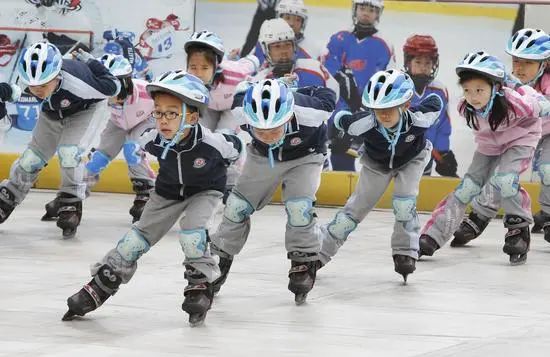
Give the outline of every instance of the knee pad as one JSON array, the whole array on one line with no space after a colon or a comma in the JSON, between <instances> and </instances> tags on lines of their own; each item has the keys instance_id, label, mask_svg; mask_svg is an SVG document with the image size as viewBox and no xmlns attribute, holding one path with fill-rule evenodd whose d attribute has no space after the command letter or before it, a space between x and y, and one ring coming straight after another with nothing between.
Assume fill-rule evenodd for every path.
<instances>
[{"instance_id":1,"label":"knee pad","mask_svg":"<svg viewBox=\"0 0 550 357\"><path fill-rule=\"evenodd\" d=\"M245 221L254 211L254 209L250 203L240 195L234 192L231 192L227 199L226 206L224 210L224 217L232 222L237 223L241 223Z\"/></svg>"},{"instance_id":2,"label":"knee pad","mask_svg":"<svg viewBox=\"0 0 550 357\"><path fill-rule=\"evenodd\" d=\"M313 200L304 197L300 198L290 199L285 202L285 206L287 214L288 220L288 224L293 227L304 227L308 225L312 222L314 216L313 213Z\"/></svg>"},{"instance_id":3,"label":"knee pad","mask_svg":"<svg viewBox=\"0 0 550 357\"><path fill-rule=\"evenodd\" d=\"M467 204L472 201L474 197L475 197L481 193L481 187L468 176L466 175L454 192L455 197L463 204Z\"/></svg>"},{"instance_id":4,"label":"knee pad","mask_svg":"<svg viewBox=\"0 0 550 357\"><path fill-rule=\"evenodd\" d=\"M27 148L23 153L19 160L19 165L25 172L30 173L35 173L40 170L46 165L46 161L41 158L36 152L29 148Z\"/></svg>"},{"instance_id":5,"label":"knee pad","mask_svg":"<svg viewBox=\"0 0 550 357\"><path fill-rule=\"evenodd\" d=\"M328 224L327 229L330 234L335 238L339 240L346 240L349 235L357 226L357 222L351 217L342 211L339 211L336 215L332 221Z\"/></svg>"},{"instance_id":6,"label":"knee pad","mask_svg":"<svg viewBox=\"0 0 550 357\"><path fill-rule=\"evenodd\" d=\"M123 146L123 153L128 166L135 166L140 164L142 160L141 152L141 148L139 144L137 142L133 141L127 141Z\"/></svg>"},{"instance_id":7,"label":"knee pad","mask_svg":"<svg viewBox=\"0 0 550 357\"><path fill-rule=\"evenodd\" d=\"M139 232L132 228L118 243L116 249L123 259L128 262L133 262L137 261L140 257L150 249L150 245L146 239Z\"/></svg>"},{"instance_id":8,"label":"knee pad","mask_svg":"<svg viewBox=\"0 0 550 357\"><path fill-rule=\"evenodd\" d=\"M180 236L179 241L181 246L184 253L187 258L201 258L204 254L207 247L208 235L206 229L194 229L192 230L181 230L179 233Z\"/></svg>"},{"instance_id":9,"label":"knee pad","mask_svg":"<svg viewBox=\"0 0 550 357\"><path fill-rule=\"evenodd\" d=\"M97 150L93 152L93 153L90 160L85 166L86 168L91 174L96 175L100 173L102 171L107 167L111 160L107 155L100 151Z\"/></svg>"},{"instance_id":10,"label":"knee pad","mask_svg":"<svg viewBox=\"0 0 550 357\"><path fill-rule=\"evenodd\" d=\"M394 196L392 202L393 209L394 211L395 219L400 222L407 222L412 220L416 215L416 197L412 196L406 196L402 197Z\"/></svg>"},{"instance_id":11,"label":"knee pad","mask_svg":"<svg viewBox=\"0 0 550 357\"><path fill-rule=\"evenodd\" d=\"M514 196L518 193L519 189L519 175L516 173L499 173L491 177L491 184L497 188L500 192L501 196L504 198L509 198Z\"/></svg>"},{"instance_id":12,"label":"knee pad","mask_svg":"<svg viewBox=\"0 0 550 357\"><path fill-rule=\"evenodd\" d=\"M81 160L81 150L75 145L62 145L58 147L58 155L60 162L61 168L74 168L78 166Z\"/></svg>"},{"instance_id":13,"label":"knee pad","mask_svg":"<svg viewBox=\"0 0 550 357\"><path fill-rule=\"evenodd\" d=\"M538 169L539 176L543 185L548 186L550 185L550 164L541 164Z\"/></svg>"}]
</instances>

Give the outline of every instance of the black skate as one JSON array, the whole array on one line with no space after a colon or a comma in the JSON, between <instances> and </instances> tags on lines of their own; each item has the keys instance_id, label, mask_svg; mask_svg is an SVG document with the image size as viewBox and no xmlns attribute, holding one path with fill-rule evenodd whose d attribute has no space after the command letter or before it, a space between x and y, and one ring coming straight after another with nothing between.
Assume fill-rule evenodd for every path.
<instances>
[{"instance_id":1,"label":"black skate","mask_svg":"<svg viewBox=\"0 0 550 357\"><path fill-rule=\"evenodd\" d=\"M184 293L185 298L181 309L189 314L189 322L192 327L202 324L206 317L207 312L211 307L213 299L213 293L212 284L205 282L206 283L195 284L191 283L185 288Z\"/></svg>"},{"instance_id":2,"label":"black skate","mask_svg":"<svg viewBox=\"0 0 550 357\"><path fill-rule=\"evenodd\" d=\"M514 266L516 265L525 264L530 245L530 233L528 224L524 219L518 216L514 216L506 216L505 221L505 226L509 229L505 236L505 243L503 247L503 252L509 255L510 264Z\"/></svg>"},{"instance_id":3,"label":"black skate","mask_svg":"<svg viewBox=\"0 0 550 357\"><path fill-rule=\"evenodd\" d=\"M15 198L14 194L6 187L0 187L0 224L6 221L16 207Z\"/></svg>"},{"instance_id":4,"label":"black skate","mask_svg":"<svg viewBox=\"0 0 550 357\"><path fill-rule=\"evenodd\" d=\"M289 280L288 289L295 294L295 301L296 305L301 305L306 302L307 295L312 289L314 285L318 265L316 260L307 262L291 260L291 267L288 274ZM306 257L310 256L312 254L297 252L289 252L289 258Z\"/></svg>"},{"instance_id":5,"label":"black skate","mask_svg":"<svg viewBox=\"0 0 550 357\"><path fill-rule=\"evenodd\" d=\"M45 206L46 213L42 216L41 221L56 221L59 217L59 210L61 206L61 202L58 195L54 200L53 200L47 203Z\"/></svg>"},{"instance_id":6,"label":"black skate","mask_svg":"<svg viewBox=\"0 0 550 357\"><path fill-rule=\"evenodd\" d=\"M394 269L397 273L402 275L404 280L404 284L407 284L407 276L415 271L416 268L415 265L416 260L410 256L402 255L394 255L393 257L394 265Z\"/></svg>"},{"instance_id":7,"label":"black skate","mask_svg":"<svg viewBox=\"0 0 550 357\"><path fill-rule=\"evenodd\" d=\"M451 247L460 247L466 245L470 241L480 236L485 229L489 225L490 220L472 211L468 217L464 218L460 225L458 229L454 234L454 239L450 242Z\"/></svg>"},{"instance_id":8,"label":"black skate","mask_svg":"<svg viewBox=\"0 0 550 357\"><path fill-rule=\"evenodd\" d=\"M433 256L433 255L440 247L435 241L433 238L426 234L422 234L419 239L419 244L420 248L419 253L419 257L423 256L424 255L429 256Z\"/></svg>"},{"instance_id":9,"label":"black skate","mask_svg":"<svg viewBox=\"0 0 550 357\"><path fill-rule=\"evenodd\" d=\"M221 274L219 278L218 278L212 283L213 287L213 291L215 295L219 292L222 286L225 282L227 278L233 261L233 257L228 255L228 257L226 257L220 256L219 263L219 268L221 272Z\"/></svg>"},{"instance_id":10,"label":"black skate","mask_svg":"<svg viewBox=\"0 0 550 357\"><path fill-rule=\"evenodd\" d=\"M533 216L534 222L534 224L532 228L531 233L543 233L543 230L546 223L550 223L550 215L541 210Z\"/></svg>"},{"instance_id":11,"label":"black skate","mask_svg":"<svg viewBox=\"0 0 550 357\"><path fill-rule=\"evenodd\" d=\"M144 180L136 179L132 179L133 190L136 194L136 196L132 206L129 211L129 213L133 218L132 223L139 221L143 212L146 203L150 197L150 193L154 186L149 185L148 181Z\"/></svg>"},{"instance_id":12,"label":"black skate","mask_svg":"<svg viewBox=\"0 0 550 357\"><path fill-rule=\"evenodd\" d=\"M63 321L68 321L72 320L77 316L82 316L96 309L104 303L108 298L116 293L121 283L121 280L108 265L103 265L91 281L87 284L77 293L68 298L67 303L69 309L62 318Z\"/></svg>"},{"instance_id":13,"label":"black skate","mask_svg":"<svg viewBox=\"0 0 550 357\"><path fill-rule=\"evenodd\" d=\"M57 221L57 226L63 230L63 239L70 239L74 237L76 233L77 228L80 223L82 215L82 201L70 202L64 202L62 198L68 198L75 199L76 197L67 194L61 193L60 199L61 199L59 211L59 217Z\"/></svg>"},{"instance_id":14,"label":"black skate","mask_svg":"<svg viewBox=\"0 0 550 357\"><path fill-rule=\"evenodd\" d=\"M550 244L550 222L546 222L543 227L544 237L545 241L549 242Z\"/></svg>"}]
</instances>

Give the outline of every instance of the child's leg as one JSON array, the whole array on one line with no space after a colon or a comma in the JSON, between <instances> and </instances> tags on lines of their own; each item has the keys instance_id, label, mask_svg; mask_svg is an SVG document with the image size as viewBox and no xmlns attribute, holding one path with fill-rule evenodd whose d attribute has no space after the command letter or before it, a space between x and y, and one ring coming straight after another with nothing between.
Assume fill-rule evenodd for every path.
<instances>
[{"instance_id":1,"label":"child's leg","mask_svg":"<svg viewBox=\"0 0 550 357\"><path fill-rule=\"evenodd\" d=\"M111 250L98 262L92 265L91 270L92 280L77 293L68 298L69 310L63 320L70 320L76 315L82 316L87 313L94 310L103 304L110 296L115 294L120 284L129 282L136 270L138 259L154 245L169 231L180 216L187 203L182 201L167 200L153 192L146 206L141 220L131 228L117 244L116 248Z\"/></svg>"},{"instance_id":2,"label":"child's leg","mask_svg":"<svg viewBox=\"0 0 550 357\"><path fill-rule=\"evenodd\" d=\"M342 210L338 211L332 221L326 225L321 226L322 248L320 254L320 259L323 265L329 262L332 257L335 256L338 250L345 242L348 236L375 206L387 188L392 178L392 174L390 171L384 172L371 167L366 160L362 158L360 176L353 193L346 203Z\"/></svg>"},{"instance_id":3,"label":"child's leg","mask_svg":"<svg viewBox=\"0 0 550 357\"><path fill-rule=\"evenodd\" d=\"M458 187L442 201L438 205L432 213L431 217L421 231L422 235L428 235L440 248L450 239L452 234L456 231L460 224L468 203L481 193L481 189L498 163L498 157L488 156L482 154L476 151L467 172Z\"/></svg>"},{"instance_id":4,"label":"child's leg","mask_svg":"<svg viewBox=\"0 0 550 357\"><path fill-rule=\"evenodd\" d=\"M8 217L16 206L23 201L42 169L54 154L61 136L62 126L61 121L50 119L45 113L41 113L34 129L31 141L23 153L14 163L11 168L9 179L3 181L0 185L0 223L4 222Z\"/></svg>"}]
</instances>

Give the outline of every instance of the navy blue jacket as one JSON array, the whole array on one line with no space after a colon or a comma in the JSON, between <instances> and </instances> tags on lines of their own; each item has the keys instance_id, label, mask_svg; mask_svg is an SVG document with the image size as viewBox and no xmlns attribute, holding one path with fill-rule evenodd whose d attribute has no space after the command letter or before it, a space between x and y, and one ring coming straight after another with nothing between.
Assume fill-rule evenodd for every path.
<instances>
[{"instance_id":1,"label":"navy blue jacket","mask_svg":"<svg viewBox=\"0 0 550 357\"><path fill-rule=\"evenodd\" d=\"M184 200L197 193L208 190L225 191L227 168L230 162L238 159L243 148L240 140L237 136L218 133L213 133L208 129L198 124L190 133L186 139L172 147L163 161L161 157L165 147L161 145L161 138L158 134L155 140L146 144L145 148L148 152L157 157L159 164L159 170L155 185L155 192L168 200Z\"/></svg>"}]
</instances>

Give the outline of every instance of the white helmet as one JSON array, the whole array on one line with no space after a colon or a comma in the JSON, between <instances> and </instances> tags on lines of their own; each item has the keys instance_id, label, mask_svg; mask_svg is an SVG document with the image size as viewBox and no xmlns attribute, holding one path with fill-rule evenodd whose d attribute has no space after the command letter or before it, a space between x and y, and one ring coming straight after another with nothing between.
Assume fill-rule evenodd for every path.
<instances>
[{"instance_id":1,"label":"white helmet","mask_svg":"<svg viewBox=\"0 0 550 357\"><path fill-rule=\"evenodd\" d=\"M363 93L362 104L368 108L378 109L393 108L408 102L413 97L414 91L414 83L408 74L400 70L392 69L376 72L370 79Z\"/></svg>"},{"instance_id":2,"label":"white helmet","mask_svg":"<svg viewBox=\"0 0 550 357\"><path fill-rule=\"evenodd\" d=\"M259 82L248 88L243 101L243 108L247 122L250 126L260 129L272 129L283 125L291 119L294 114L294 99L292 91L284 84L277 80L267 79Z\"/></svg>"},{"instance_id":3,"label":"white helmet","mask_svg":"<svg viewBox=\"0 0 550 357\"><path fill-rule=\"evenodd\" d=\"M151 95L155 92L163 92L171 94L181 99L184 103L198 108L201 110L206 108L209 103L209 92L200 79L193 75L183 70L168 71L162 75L156 80L151 83L146 85L147 92Z\"/></svg>"},{"instance_id":4,"label":"white helmet","mask_svg":"<svg viewBox=\"0 0 550 357\"><path fill-rule=\"evenodd\" d=\"M225 50L222 39L216 34L209 31L206 30L202 31L193 33L188 41L184 43L184 48L186 52L188 52L188 48L193 45L201 45L205 47L210 48L216 54L218 65L222 62L225 52Z\"/></svg>"},{"instance_id":5,"label":"white helmet","mask_svg":"<svg viewBox=\"0 0 550 357\"><path fill-rule=\"evenodd\" d=\"M352 15L353 23L357 25L357 19L356 15L357 5L369 5L371 6L379 9L379 16L382 12L384 8L384 0L353 0L352 9ZM376 21L377 22L379 21L379 17Z\"/></svg>"},{"instance_id":6,"label":"white helmet","mask_svg":"<svg viewBox=\"0 0 550 357\"><path fill-rule=\"evenodd\" d=\"M104 54L103 56L98 59L111 73L114 77L125 77L129 76L133 73L133 69L131 64L126 58L121 55L108 54Z\"/></svg>"},{"instance_id":7,"label":"white helmet","mask_svg":"<svg viewBox=\"0 0 550 357\"><path fill-rule=\"evenodd\" d=\"M302 23L301 32L302 34L305 30L308 17L308 13L307 9L304 4L303 0L281 0L279 4L277 5L276 10L277 17L281 17L281 15L288 14L297 16L303 19Z\"/></svg>"},{"instance_id":8,"label":"white helmet","mask_svg":"<svg viewBox=\"0 0 550 357\"><path fill-rule=\"evenodd\" d=\"M261 25L259 36L259 41L266 58L271 63L271 59L269 53L269 45L279 42L287 41L291 41L295 44L295 34L289 24L284 20L280 18L275 19L267 20Z\"/></svg>"},{"instance_id":9,"label":"white helmet","mask_svg":"<svg viewBox=\"0 0 550 357\"><path fill-rule=\"evenodd\" d=\"M525 28L518 31L511 37L506 46L506 52L512 56L524 59L538 61L544 61L550 58L550 36L542 30L538 29Z\"/></svg>"},{"instance_id":10,"label":"white helmet","mask_svg":"<svg viewBox=\"0 0 550 357\"><path fill-rule=\"evenodd\" d=\"M45 84L57 77L61 71L62 65L62 56L58 48L53 44L45 42L37 42L24 49L17 64L18 73L23 83L30 86L36 86Z\"/></svg>"}]
</instances>

